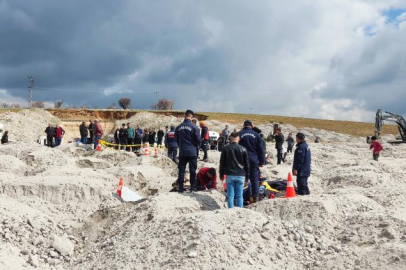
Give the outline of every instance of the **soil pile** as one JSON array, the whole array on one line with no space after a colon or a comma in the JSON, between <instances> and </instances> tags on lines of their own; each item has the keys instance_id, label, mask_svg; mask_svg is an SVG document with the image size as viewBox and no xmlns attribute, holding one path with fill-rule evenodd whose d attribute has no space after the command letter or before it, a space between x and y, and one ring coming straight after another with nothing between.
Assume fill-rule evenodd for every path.
<instances>
[{"instance_id":1,"label":"soil pile","mask_svg":"<svg viewBox=\"0 0 406 270\"><path fill-rule=\"evenodd\" d=\"M403 269L406 262L406 182L406 145L391 145L386 143L379 162L373 161L371 151L363 138L352 138L341 134L304 128L309 136L322 134L326 140L319 143L309 142L312 152L312 175L309 181L311 196L288 199L265 200L243 209L226 209L225 194L221 192L221 180L217 190L180 194L168 192L177 177L176 164L167 158L165 151L160 150L159 157L138 157L134 154L110 149L97 152L81 145L69 144L54 148L46 148L23 137L18 143L0 146L0 239L0 269L245 269L249 268L264 269ZM279 166L271 164L261 168L261 173L270 180L284 179L291 170L293 155L288 153L286 162ZM125 185L146 198L136 203L123 203L114 194L121 176ZM135 119L133 125L145 126L155 118L157 125L165 126L174 119L144 115L144 119ZM197 167L210 166L218 168L220 152L209 151L209 162L199 162ZM8 125L31 125L19 115L8 115ZM52 119L45 115L38 131L42 133L47 123ZM294 127L282 126L285 136ZM268 150L274 152L274 144L268 143ZM43 112L35 110L34 118ZM220 130L225 124L219 122L217 126ZM271 127L262 126L265 131Z\"/></svg>"},{"instance_id":2,"label":"soil pile","mask_svg":"<svg viewBox=\"0 0 406 270\"><path fill-rule=\"evenodd\" d=\"M4 124L5 130L9 130L9 140L13 141L29 143L38 143L39 138L46 135L44 131L50 122L53 126L61 121L48 112L42 109L26 109L20 111L16 113L12 112L8 112L0 115L0 122Z\"/></svg>"}]
</instances>

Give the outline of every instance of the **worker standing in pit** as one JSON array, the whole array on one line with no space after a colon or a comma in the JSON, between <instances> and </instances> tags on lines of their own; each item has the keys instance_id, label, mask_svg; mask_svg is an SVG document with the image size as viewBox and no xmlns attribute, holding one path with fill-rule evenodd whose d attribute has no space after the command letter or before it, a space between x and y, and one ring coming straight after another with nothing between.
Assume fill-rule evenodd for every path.
<instances>
[{"instance_id":1,"label":"worker standing in pit","mask_svg":"<svg viewBox=\"0 0 406 270\"><path fill-rule=\"evenodd\" d=\"M296 138L296 144L297 142L294 158L293 166L292 171L294 176L297 176L297 181L298 195L311 195L308 186L308 178L311 172L311 153L310 149L305 140L305 135L302 133L297 133Z\"/></svg>"},{"instance_id":2,"label":"worker standing in pit","mask_svg":"<svg viewBox=\"0 0 406 270\"><path fill-rule=\"evenodd\" d=\"M198 147L201 143L200 132L199 128L191 122L194 116L194 112L188 109L185 113L185 118L182 124L179 125L175 130L175 136L179 149L179 162L178 167L179 171L178 178L178 182L179 192L182 193L184 192L184 181L185 175L186 165L189 164L190 177L190 187L191 191L196 191L196 180L197 158L198 154L197 151Z\"/></svg>"},{"instance_id":3,"label":"worker standing in pit","mask_svg":"<svg viewBox=\"0 0 406 270\"><path fill-rule=\"evenodd\" d=\"M165 139L165 146L168 150L168 157L176 163L178 163L177 158L178 147L175 136L175 127L173 126L172 125L170 131L166 134Z\"/></svg>"},{"instance_id":4,"label":"worker standing in pit","mask_svg":"<svg viewBox=\"0 0 406 270\"><path fill-rule=\"evenodd\" d=\"M244 121L244 128L239 133L240 140L239 144L247 149L249 160L251 189L251 195L252 193L254 203L258 201L259 191L259 167L263 167L265 163L265 152L263 147L263 143L258 133L252 130L253 128L253 123L249 120Z\"/></svg>"},{"instance_id":5,"label":"worker standing in pit","mask_svg":"<svg viewBox=\"0 0 406 270\"><path fill-rule=\"evenodd\" d=\"M202 161L204 161L206 162L208 158L209 142L209 130L204 121L202 121L200 122L201 132L201 142L202 140L201 149L203 150L204 154Z\"/></svg>"},{"instance_id":6,"label":"worker standing in pit","mask_svg":"<svg viewBox=\"0 0 406 270\"><path fill-rule=\"evenodd\" d=\"M373 160L378 161L380 154L380 153L383 149L383 147L379 141L378 141L376 136L372 136L371 140L370 149L374 150L373 151Z\"/></svg>"}]
</instances>

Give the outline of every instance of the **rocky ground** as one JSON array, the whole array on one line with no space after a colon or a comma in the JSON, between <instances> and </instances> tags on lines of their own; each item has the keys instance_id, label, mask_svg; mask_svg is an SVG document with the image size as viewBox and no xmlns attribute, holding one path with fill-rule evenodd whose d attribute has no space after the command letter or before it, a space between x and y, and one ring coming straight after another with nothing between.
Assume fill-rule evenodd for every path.
<instances>
[{"instance_id":1,"label":"rocky ground","mask_svg":"<svg viewBox=\"0 0 406 270\"><path fill-rule=\"evenodd\" d=\"M42 126L26 136L19 136L16 143L0 146L0 269L251 269L403 269L406 264L406 161L406 146L384 144L385 149L379 162L374 162L364 139L312 129L303 129L310 141L317 136L322 138L322 143L310 143L313 155L312 174L310 185L312 195L290 199L279 198L260 202L247 208L230 210L226 208L225 195L220 191L208 191L182 195L168 192L177 175L176 166L161 151L158 158L137 156L108 149L100 153L72 143L51 149L39 145L29 138L44 132ZM125 184L146 198L136 203L123 203L113 195L121 176ZM291 154L284 165L276 166L273 162L261 171L270 180L285 179L291 167ZM44 123L59 120L42 111L30 111L23 114ZM21 115L9 114L6 125L28 128ZM199 166L218 166L219 152L210 152L209 163L199 162ZM225 124L212 120L207 123L215 130L221 130ZM174 120L161 116L156 119L158 125ZM283 129L284 133L297 131L294 127L285 125ZM260 126L267 134L272 127ZM273 151L273 145L268 143L268 150ZM139 119L131 119L135 124ZM41 125L34 120L33 125Z\"/></svg>"}]
</instances>

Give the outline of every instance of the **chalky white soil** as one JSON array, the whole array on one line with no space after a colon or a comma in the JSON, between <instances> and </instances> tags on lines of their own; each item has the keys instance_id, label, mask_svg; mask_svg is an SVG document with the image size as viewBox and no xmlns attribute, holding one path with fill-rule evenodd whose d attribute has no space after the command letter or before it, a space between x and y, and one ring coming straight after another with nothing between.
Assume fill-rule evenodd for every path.
<instances>
[{"instance_id":1,"label":"chalky white soil","mask_svg":"<svg viewBox=\"0 0 406 270\"><path fill-rule=\"evenodd\" d=\"M0 146L0 269L406 269L406 145L389 146L384 139L384 150L379 162L374 162L365 139L313 129L302 129L308 136L313 156L312 168L313 172L309 182L312 195L290 199L279 198L263 201L244 209L227 209L224 194L220 191L208 191L182 195L168 192L177 176L176 165L166 158L162 149L158 158L137 156L108 149L100 153L72 143L52 149L38 145L33 138L42 135L47 123L60 121L44 111L36 110L1 115L0 120L10 132L10 139L17 142ZM137 203L123 203L114 196L120 176L124 178L124 184L147 198ZM291 168L292 154L284 165L276 166L273 162L261 170L269 180L285 179ZM143 125L154 118L158 126L179 121L170 117L145 115L148 119L141 123L142 117L132 119L130 123ZM209 163L199 162L199 166L218 166L219 152L210 152ZM208 123L211 129L221 131L225 124L211 119ZM297 131L293 126L283 126L284 134ZM260 126L267 135L272 127ZM316 136L321 138L322 143L311 143ZM268 150L274 153L273 144L267 143Z\"/></svg>"}]
</instances>

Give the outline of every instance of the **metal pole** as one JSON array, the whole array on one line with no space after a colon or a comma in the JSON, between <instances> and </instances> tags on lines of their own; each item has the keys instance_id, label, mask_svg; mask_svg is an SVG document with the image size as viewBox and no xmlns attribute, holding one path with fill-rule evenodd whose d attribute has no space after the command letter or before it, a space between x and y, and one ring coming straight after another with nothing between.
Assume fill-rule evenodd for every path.
<instances>
[{"instance_id":1,"label":"metal pole","mask_svg":"<svg viewBox=\"0 0 406 270\"><path fill-rule=\"evenodd\" d=\"M32 76L27 76L29 79L29 84L28 88L29 92L28 101L28 107L31 108L32 106L32 90L34 86L34 77Z\"/></svg>"}]
</instances>

